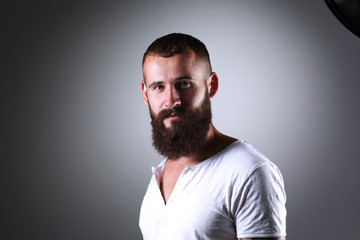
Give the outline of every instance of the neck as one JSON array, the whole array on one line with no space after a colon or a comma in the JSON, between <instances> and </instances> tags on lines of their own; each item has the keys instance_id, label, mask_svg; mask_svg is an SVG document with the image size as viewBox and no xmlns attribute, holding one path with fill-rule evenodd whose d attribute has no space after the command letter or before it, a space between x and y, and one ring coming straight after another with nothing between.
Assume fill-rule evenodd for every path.
<instances>
[{"instance_id":1,"label":"neck","mask_svg":"<svg viewBox=\"0 0 360 240\"><path fill-rule=\"evenodd\" d=\"M197 151L192 153L188 156L181 157L178 159L168 159L168 163L173 162L180 165L187 166L192 166L197 164L207 159L216 154L224 149L232 143L236 141L237 139L227 136L221 133L215 128L213 124L210 124L210 127L206 137L205 143L203 147L202 147Z\"/></svg>"}]
</instances>

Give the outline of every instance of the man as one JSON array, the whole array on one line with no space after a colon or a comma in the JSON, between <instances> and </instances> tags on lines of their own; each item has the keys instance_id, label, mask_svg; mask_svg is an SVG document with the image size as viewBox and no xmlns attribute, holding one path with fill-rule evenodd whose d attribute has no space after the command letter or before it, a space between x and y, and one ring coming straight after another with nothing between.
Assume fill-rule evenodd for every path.
<instances>
[{"instance_id":1,"label":"man","mask_svg":"<svg viewBox=\"0 0 360 240\"><path fill-rule=\"evenodd\" d=\"M155 40L148 48L143 57L143 72L144 80L141 85L144 102L149 107L153 132L153 144L159 153L167 158L157 166L152 168L153 175L142 203L139 225L145 240L165 240L180 239L184 240L203 239L209 240L258 239L285 239L286 231L285 221L286 215L285 203L286 199L281 173L273 163L247 143L225 135L216 130L211 121L210 98L214 97L218 89L219 80L217 74L212 71L209 55L205 45L197 39L185 34L173 33Z\"/></svg>"}]
</instances>

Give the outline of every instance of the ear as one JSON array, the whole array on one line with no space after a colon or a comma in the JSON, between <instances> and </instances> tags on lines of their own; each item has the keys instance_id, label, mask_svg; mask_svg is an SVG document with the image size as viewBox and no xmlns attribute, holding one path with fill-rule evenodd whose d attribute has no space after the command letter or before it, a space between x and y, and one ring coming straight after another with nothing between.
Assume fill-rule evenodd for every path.
<instances>
[{"instance_id":1,"label":"ear","mask_svg":"<svg viewBox=\"0 0 360 240\"><path fill-rule=\"evenodd\" d=\"M219 80L217 75L214 71L210 76L207 81L207 85L209 93L210 98L214 97L218 90L219 84Z\"/></svg>"},{"instance_id":2,"label":"ear","mask_svg":"<svg viewBox=\"0 0 360 240\"><path fill-rule=\"evenodd\" d=\"M142 81L141 84L142 96L145 104L148 105L149 105L147 94L147 87L145 81Z\"/></svg>"}]
</instances>

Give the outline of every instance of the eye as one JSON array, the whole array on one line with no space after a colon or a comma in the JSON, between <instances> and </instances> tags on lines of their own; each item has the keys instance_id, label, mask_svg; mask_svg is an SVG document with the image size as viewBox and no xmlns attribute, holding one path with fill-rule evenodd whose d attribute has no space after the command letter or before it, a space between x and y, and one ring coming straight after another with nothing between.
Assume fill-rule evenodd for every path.
<instances>
[{"instance_id":1,"label":"eye","mask_svg":"<svg viewBox=\"0 0 360 240\"><path fill-rule=\"evenodd\" d=\"M165 87L162 85L153 85L151 88L151 90L155 91L159 91L163 89Z\"/></svg>"},{"instance_id":2,"label":"eye","mask_svg":"<svg viewBox=\"0 0 360 240\"><path fill-rule=\"evenodd\" d=\"M178 83L178 86L181 88L190 88L192 84L191 83L190 81L182 81Z\"/></svg>"}]
</instances>

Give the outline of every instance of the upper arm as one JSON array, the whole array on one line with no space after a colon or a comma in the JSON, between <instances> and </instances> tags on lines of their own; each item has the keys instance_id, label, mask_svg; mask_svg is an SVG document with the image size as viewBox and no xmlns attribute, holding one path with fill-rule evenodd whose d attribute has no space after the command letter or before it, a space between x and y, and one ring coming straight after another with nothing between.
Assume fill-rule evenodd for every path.
<instances>
[{"instance_id":1,"label":"upper arm","mask_svg":"<svg viewBox=\"0 0 360 240\"><path fill-rule=\"evenodd\" d=\"M286 237L275 237L273 238L238 238L238 240L286 240Z\"/></svg>"},{"instance_id":2,"label":"upper arm","mask_svg":"<svg viewBox=\"0 0 360 240\"><path fill-rule=\"evenodd\" d=\"M265 164L258 168L250 175L239 194L236 196L234 204L235 208L234 217L236 224L237 235L240 240L242 236L244 236L243 240L250 239L257 239L284 240L280 238L272 238L267 236L275 235L286 236L286 209L285 205L286 201L286 196L281 175L273 165ZM259 238L246 238L251 232L254 236L258 235Z\"/></svg>"}]
</instances>

